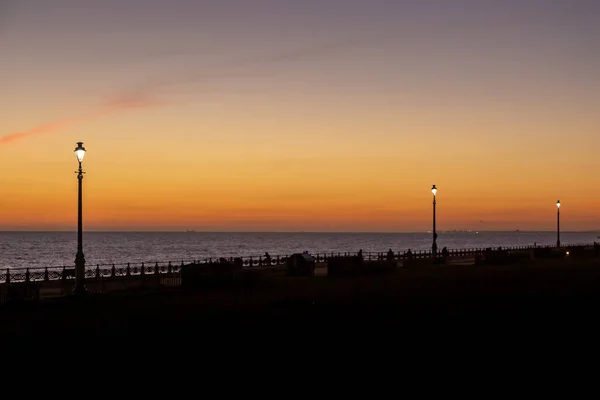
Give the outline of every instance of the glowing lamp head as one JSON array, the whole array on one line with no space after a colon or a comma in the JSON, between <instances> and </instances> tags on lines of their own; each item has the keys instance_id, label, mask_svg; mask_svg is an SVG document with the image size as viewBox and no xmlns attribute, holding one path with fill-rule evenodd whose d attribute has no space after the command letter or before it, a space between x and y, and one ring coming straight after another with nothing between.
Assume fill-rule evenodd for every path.
<instances>
[{"instance_id":1,"label":"glowing lamp head","mask_svg":"<svg viewBox=\"0 0 600 400\"><path fill-rule=\"evenodd\" d=\"M436 185L433 185L431 190L434 196L436 195L437 191Z\"/></svg>"},{"instance_id":2,"label":"glowing lamp head","mask_svg":"<svg viewBox=\"0 0 600 400\"><path fill-rule=\"evenodd\" d=\"M85 149L83 146L83 142L77 142L77 146L75 150L75 152L78 162L80 163L83 161L86 150Z\"/></svg>"},{"instance_id":3,"label":"glowing lamp head","mask_svg":"<svg viewBox=\"0 0 600 400\"><path fill-rule=\"evenodd\" d=\"M560 205L560 200L558 200L556 204L557 208L560 208L561 204Z\"/></svg>"}]
</instances>

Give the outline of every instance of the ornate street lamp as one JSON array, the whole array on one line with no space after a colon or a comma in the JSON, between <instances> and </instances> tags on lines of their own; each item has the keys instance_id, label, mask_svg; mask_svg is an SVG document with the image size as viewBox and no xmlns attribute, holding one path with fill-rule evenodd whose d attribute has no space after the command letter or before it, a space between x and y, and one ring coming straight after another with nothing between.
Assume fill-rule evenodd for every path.
<instances>
[{"instance_id":1,"label":"ornate street lamp","mask_svg":"<svg viewBox=\"0 0 600 400\"><path fill-rule=\"evenodd\" d=\"M433 236L432 251L432 255L435 260L437 253L437 243L436 222L436 196L437 190L436 185L433 185L431 190L433 194Z\"/></svg>"},{"instance_id":2,"label":"ornate street lamp","mask_svg":"<svg viewBox=\"0 0 600 400\"><path fill-rule=\"evenodd\" d=\"M561 205L560 200L557 200L556 207L557 205L557 247L561 247L560 238L560 207Z\"/></svg>"},{"instance_id":3,"label":"ornate street lamp","mask_svg":"<svg viewBox=\"0 0 600 400\"><path fill-rule=\"evenodd\" d=\"M76 295L81 295L86 293L85 280L85 260L82 243L82 183L83 177L82 162L86 151L82 142L78 142L75 151L79 166L78 171L76 171L78 180L78 221L77 244L77 252L75 260L75 289L74 291Z\"/></svg>"}]
</instances>

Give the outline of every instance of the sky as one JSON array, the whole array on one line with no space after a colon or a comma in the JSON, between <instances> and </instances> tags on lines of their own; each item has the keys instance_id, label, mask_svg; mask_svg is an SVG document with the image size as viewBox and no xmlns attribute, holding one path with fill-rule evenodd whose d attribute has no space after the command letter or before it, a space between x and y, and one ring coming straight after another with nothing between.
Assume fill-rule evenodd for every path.
<instances>
[{"instance_id":1,"label":"sky","mask_svg":"<svg viewBox=\"0 0 600 400\"><path fill-rule=\"evenodd\" d=\"M83 216L85 230L326 231L428 231L432 223L432 184L437 184L437 229L515 230L555 230L557 200L561 201L561 230L600 230L600 190L598 186L600 135L600 4L595 0L250 0L0 0L0 230L75 230L77 222L76 142L84 142Z\"/></svg>"}]
</instances>

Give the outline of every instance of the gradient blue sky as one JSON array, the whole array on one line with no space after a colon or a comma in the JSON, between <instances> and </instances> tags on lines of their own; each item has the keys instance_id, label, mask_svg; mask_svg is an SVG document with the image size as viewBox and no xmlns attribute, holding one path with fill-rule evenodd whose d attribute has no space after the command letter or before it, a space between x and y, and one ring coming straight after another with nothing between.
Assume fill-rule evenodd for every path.
<instances>
[{"instance_id":1,"label":"gradient blue sky","mask_svg":"<svg viewBox=\"0 0 600 400\"><path fill-rule=\"evenodd\" d=\"M60 229L72 226L73 187L71 146L82 139L88 148L86 191L87 225L91 229L328 230L421 230L430 227L429 187L435 182L440 189L440 228L477 228L480 220L489 221L488 229L553 229L553 204L559 197L565 206L565 225L577 230L600 227L597 150L600 146L600 1L585 0L561 1L421 0L302 0L212 0L0 0L0 187L0 229ZM367 193L356 194L356 187L363 187ZM25 179L36 189L22 187Z\"/></svg>"}]
</instances>

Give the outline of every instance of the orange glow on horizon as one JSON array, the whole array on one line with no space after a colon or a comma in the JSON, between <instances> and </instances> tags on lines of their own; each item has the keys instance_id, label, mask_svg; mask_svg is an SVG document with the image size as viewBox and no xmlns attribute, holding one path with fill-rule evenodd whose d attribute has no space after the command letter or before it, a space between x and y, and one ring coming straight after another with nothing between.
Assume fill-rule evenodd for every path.
<instances>
[{"instance_id":1,"label":"orange glow on horizon","mask_svg":"<svg viewBox=\"0 0 600 400\"><path fill-rule=\"evenodd\" d=\"M329 148L306 151L311 145L283 147L274 154L264 150L261 142L247 144L247 155L235 144L229 152L216 143L216 150L188 152L190 142L147 140L143 149L135 147L135 140L123 138L114 149L108 141L84 141L87 151L84 163L84 225L86 230L225 230L320 231L324 230L377 231L427 231L431 224L431 184L437 184L437 229L512 230L553 230L556 197L563 203L561 220L564 230L591 230L600 227L599 188L587 184L594 171L584 170L575 181L571 171L561 170L548 174L541 158L535 166L527 156L506 164L492 152L479 155L474 149L446 146L429 159L423 157L425 148L415 142L412 153L396 151L401 146L391 145L371 151L366 137L338 145L339 151L328 155ZM22 141L1 149L3 169L11 172L1 176L0 229L70 229L76 224L76 161L71 149L79 138L69 141L41 137L32 142Z\"/></svg>"}]
</instances>

